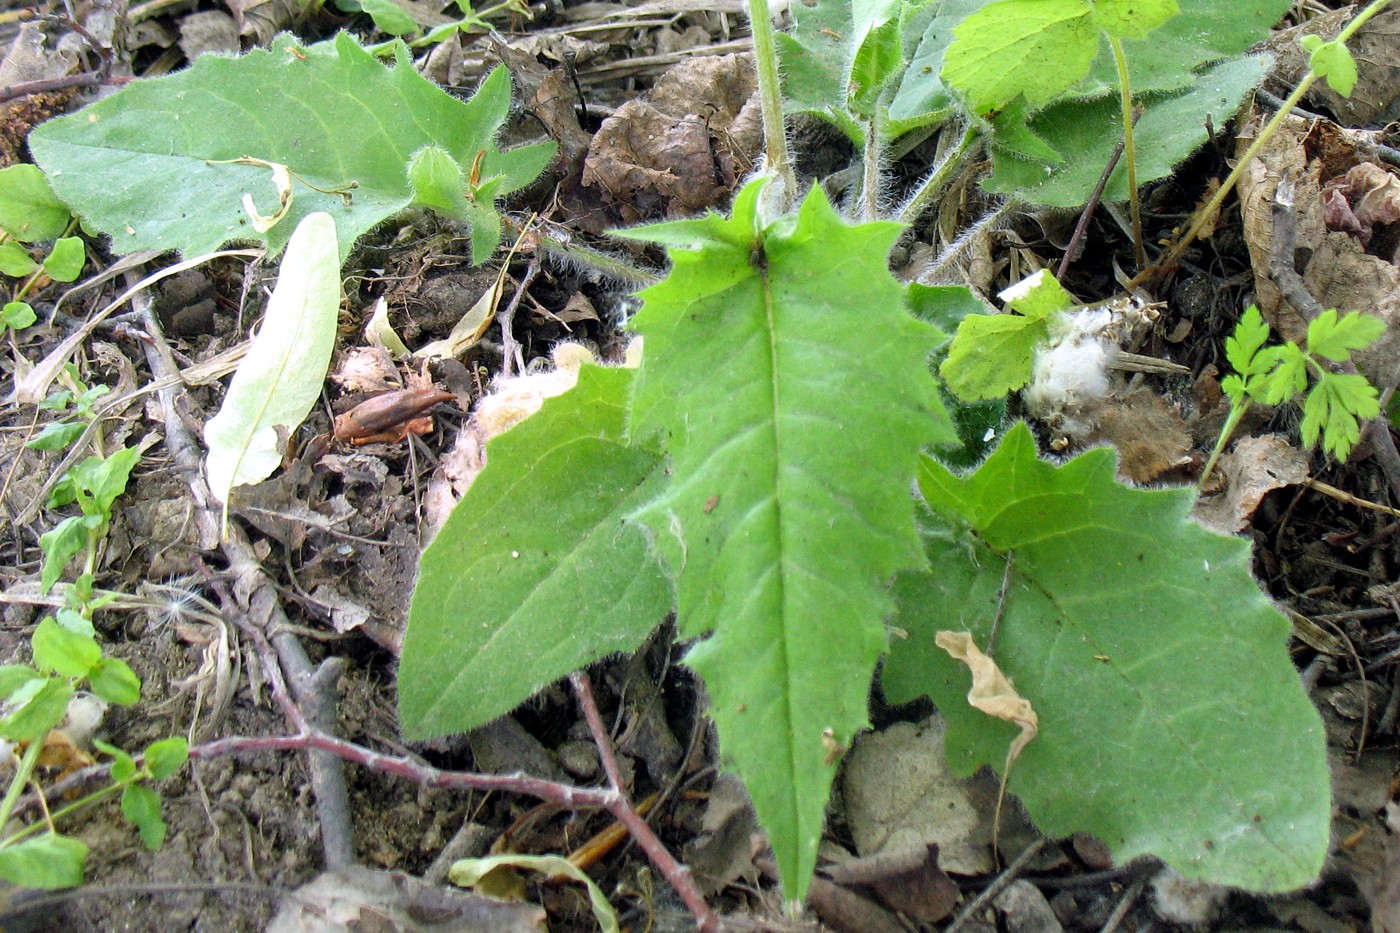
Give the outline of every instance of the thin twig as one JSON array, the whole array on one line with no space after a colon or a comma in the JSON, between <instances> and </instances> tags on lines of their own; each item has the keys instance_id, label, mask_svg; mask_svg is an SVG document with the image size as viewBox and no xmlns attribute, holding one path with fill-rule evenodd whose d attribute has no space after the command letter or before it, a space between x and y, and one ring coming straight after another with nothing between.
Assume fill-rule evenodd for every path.
<instances>
[{"instance_id":1,"label":"thin twig","mask_svg":"<svg viewBox=\"0 0 1400 933\"><path fill-rule=\"evenodd\" d=\"M1055 278L1062 281L1070 264L1077 260L1083 248L1083 240L1090 222L1102 198L1103 193L1109 180L1124 152L1125 140L1121 137L1115 147L1099 180L1081 213L1068 245L1056 270ZM1134 124L1141 115L1142 108L1136 108L1133 118Z\"/></svg>"},{"instance_id":2,"label":"thin twig","mask_svg":"<svg viewBox=\"0 0 1400 933\"><path fill-rule=\"evenodd\" d=\"M963 909L943 933L958 933L968 921L994 899L1021 874L1034 857L1039 854L1047 843L1045 838L1041 837L1032 841L1020 855L986 888Z\"/></svg>"},{"instance_id":3,"label":"thin twig","mask_svg":"<svg viewBox=\"0 0 1400 933\"><path fill-rule=\"evenodd\" d=\"M709 907L694 880L689 867L678 862L664 846L649 825L632 804L626 792L607 731L602 721L587 674L581 671L570 674L570 683L599 753L604 772L608 779L613 800L607 806L615 818L624 825L637 844L678 893L695 918L702 933L715 933L719 928L718 918Z\"/></svg>"},{"instance_id":4,"label":"thin twig","mask_svg":"<svg viewBox=\"0 0 1400 933\"><path fill-rule=\"evenodd\" d=\"M290 623L280 605L276 588L271 584L240 525L230 524L220 544L235 579L240 580L241 601L220 586L223 609L251 638L258 647L267 676L275 683L284 670L290 683L283 687L282 709L296 729L305 732L311 723L325 728L334 717L325 691L334 669L319 670L312 665L297 637L288 630ZM337 869L354 864L353 827L343 769L333 754L313 752L309 760L325 859L328 868ZM215 520L211 496L203 478L199 449L174 404L174 388L161 389L166 435L165 442L175 463L183 468L197 503L202 506L196 512L206 534ZM179 375L149 298L148 291L135 296L152 343L145 346L148 364L155 378Z\"/></svg>"},{"instance_id":5,"label":"thin twig","mask_svg":"<svg viewBox=\"0 0 1400 933\"><path fill-rule=\"evenodd\" d=\"M1121 924L1140 895L1147 882L1147 878L1139 878L1130 886L1116 905L1099 933L1114 933Z\"/></svg>"}]
</instances>

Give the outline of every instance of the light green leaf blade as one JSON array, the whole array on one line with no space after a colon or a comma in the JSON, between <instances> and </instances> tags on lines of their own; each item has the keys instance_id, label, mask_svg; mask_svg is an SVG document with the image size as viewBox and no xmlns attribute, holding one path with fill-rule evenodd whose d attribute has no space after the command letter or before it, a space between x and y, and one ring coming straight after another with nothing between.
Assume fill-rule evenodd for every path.
<instances>
[{"instance_id":1,"label":"light green leaf blade","mask_svg":"<svg viewBox=\"0 0 1400 933\"><path fill-rule=\"evenodd\" d=\"M936 14L924 29L910 57L910 61L887 113L892 121L914 120L926 116L931 120L940 119L953 109L954 100L941 75L946 49L953 39L953 30L962 20L985 4L985 0L945 0L937 5Z\"/></svg>"},{"instance_id":2,"label":"light green leaf blade","mask_svg":"<svg viewBox=\"0 0 1400 933\"><path fill-rule=\"evenodd\" d=\"M1338 363L1350 358L1351 351L1366 348L1385 331L1385 323L1375 316L1354 311L1339 317L1337 309L1328 309L1309 322L1307 337L1307 351Z\"/></svg>"},{"instance_id":3,"label":"light green leaf blade","mask_svg":"<svg viewBox=\"0 0 1400 933\"><path fill-rule=\"evenodd\" d=\"M1235 3L1218 0L1179 0L1180 13L1141 39L1125 39L1122 46L1130 68L1134 96L1180 90L1195 83L1207 66L1238 57L1252 46L1268 37L1271 29L1292 7L1292 0L1257 0ZM1115 96L1119 93L1117 68L1108 44L1104 42L1087 78L1070 93L1080 97Z\"/></svg>"},{"instance_id":4,"label":"light green leaf blade","mask_svg":"<svg viewBox=\"0 0 1400 933\"><path fill-rule=\"evenodd\" d=\"M174 773L188 760L188 741L182 737L178 736L152 742L144 751L144 765L150 772L153 780L162 780Z\"/></svg>"},{"instance_id":5,"label":"light green leaf blade","mask_svg":"<svg viewBox=\"0 0 1400 933\"><path fill-rule=\"evenodd\" d=\"M85 245L80 237L64 237L56 241L43 263L43 269L50 278L59 282L72 282L80 275L86 260Z\"/></svg>"},{"instance_id":6,"label":"light green leaf blade","mask_svg":"<svg viewBox=\"0 0 1400 933\"><path fill-rule=\"evenodd\" d=\"M24 247L17 240L8 240L0 245L0 273L10 277L19 278L29 275L39 268L38 264ZM12 302L9 304L24 304L21 302Z\"/></svg>"},{"instance_id":7,"label":"light green leaf blade","mask_svg":"<svg viewBox=\"0 0 1400 933\"><path fill-rule=\"evenodd\" d=\"M977 472L960 478L925 458L919 485L941 521L928 538L932 573L899 580L900 613L893 620L910 638L896 642L884 670L886 694L896 703L928 692L948 720L948 759L963 773L985 764L1000 768L1015 728L975 713L966 703L967 674L932 647L935 629L965 629L985 645L1009 552L1012 566L996 642L996 660L1040 714L1040 735L1025 750L1010 774L1010 790L1020 795L1040 830L1052 837L1090 831L1106 842L1118 862L1152 853L1188 876L1255 890L1282 891L1306 885L1316 877L1328 849L1330 793L1323 729L1288 655L1289 622L1262 595L1249 572L1250 550L1246 541L1209 532L1190 521L1191 490L1135 490L1114 482L1114 456L1105 449L1090 451L1057 468L1038 459L1030 430L1019 424Z\"/></svg>"},{"instance_id":8,"label":"light green leaf blade","mask_svg":"<svg viewBox=\"0 0 1400 933\"><path fill-rule=\"evenodd\" d=\"M362 233L411 204L413 192L406 170L411 154L434 142L462 164L470 165L483 150L482 175L505 175L502 195L529 183L553 155L553 145L525 147L503 153L491 142L509 108L510 83L503 67L491 73L468 104L457 100L417 73L404 52L395 67L386 68L346 34L311 47L284 33L268 48L237 58L202 56L189 69L167 77L136 82L75 114L47 122L30 133L30 147L58 194L87 222L111 237L115 251L179 249L188 256L212 251L228 240L262 241L275 253L283 248L293 227L312 212L330 213L340 230L342 258ZM243 193L252 192L260 205L272 193L267 168L216 162L250 156L288 166L302 181L294 183L289 218L263 234L254 230L241 205ZM346 199L335 192L357 184Z\"/></svg>"},{"instance_id":9,"label":"light green leaf blade","mask_svg":"<svg viewBox=\"0 0 1400 933\"><path fill-rule=\"evenodd\" d=\"M1354 58L1344 43L1336 41L1324 42L1319 35L1306 35L1299 40L1303 49L1309 53L1309 67L1317 75L1325 79L1330 87L1344 98L1350 97L1358 79L1358 69Z\"/></svg>"},{"instance_id":10,"label":"light green leaf blade","mask_svg":"<svg viewBox=\"0 0 1400 933\"><path fill-rule=\"evenodd\" d=\"M634 396L634 436L660 433L673 461L670 488L641 512L678 583L678 627L685 638L711 633L686 659L706 680L726 762L743 778L772 844L788 899L803 898L812 873L838 748L867 724L866 698L871 672L884 647L883 617L891 606L884 585L897 569L920 564L908 487L916 451L927 442L956 439L939 412L935 383L926 368L937 330L913 319L905 309L905 290L888 272L885 257L900 228L890 223L844 226L819 188L814 186L797 215L763 231L756 220L758 185L750 184L736 197L731 220L708 218L688 228L716 234L699 249L673 251L669 278L643 293L645 304L633 323L646 339L646 359Z\"/></svg>"},{"instance_id":11,"label":"light green leaf blade","mask_svg":"<svg viewBox=\"0 0 1400 933\"><path fill-rule=\"evenodd\" d=\"M1030 318L1017 314L969 314L961 323L939 372L950 390L963 401L1003 399L1008 393L1022 388L1030 381L1035 347L1046 339L1048 330L1047 320Z\"/></svg>"},{"instance_id":12,"label":"light green leaf blade","mask_svg":"<svg viewBox=\"0 0 1400 933\"><path fill-rule=\"evenodd\" d=\"M154 790L141 784L133 783L126 786L123 791L120 806L123 814L137 829L143 845L150 851L157 851L161 846L166 836L167 826L162 817L160 797Z\"/></svg>"},{"instance_id":13,"label":"light green leaf blade","mask_svg":"<svg viewBox=\"0 0 1400 933\"><path fill-rule=\"evenodd\" d=\"M21 691L32 690L32 695L0 721L0 737L14 741L29 741L45 735L62 721L73 693L73 688L67 680L61 677L48 677L41 682L30 680Z\"/></svg>"},{"instance_id":14,"label":"light green leaf blade","mask_svg":"<svg viewBox=\"0 0 1400 933\"><path fill-rule=\"evenodd\" d=\"M44 556L41 572L41 592L47 593L62 575L69 561L83 551L87 545L91 528L88 516L70 516L40 537L41 550Z\"/></svg>"},{"instance_id":15,"label":"light green leaf blade","mask_svg":"<svg viewBox=\"0 0 1400 933\"><path fill-rule=\"evenodd\" d=\"M36 166L28 164L16 164L0 170L0 228L22 242L31 243L52 240L63 234L71 218L68 208L53 192L42 171Z\"/></svg>"},{"instance_id":16,"label":"light green leaf blade","mask_svg":"<svg viewBox=\"0 0 1400 933\"><path fill-rule=\"evenodd\" d=\"M399 715L405 736L421 738L465 731L504 714L552 681L607 654L634 649L673 607L672 588L649 551L641 529L624 523L622 518L656 493L664 478L660 454L625 442L626 398L636 371L583 366L575 389L545 401L540 411L488 444L489 462L422 557L399 668Z\"/></svg>"},{"instance_id":17,"label":"light green leaf blade","mask_svg":"<svg viewBox=\"0 0 1400 933\"><path fill-rule=\"evenodd\" d=\"M101 657L102 651L93 636L66 630L51 618L45 618L36 628L32 637L34 664L42 672L54 672L64 677L75 678L85 677Z\"/></svg>"},{"instance_id":18,"label":"light green leaf blade","mask_svg":"<svg viewBox=\"0 0 1400 933\"><path fill-rule=\"evenodd\" d=\"M1062 102L1048 107L1031 120L1028 127L1064 159L1052 165L1029 161L1018 155L993 148L994 173L983 185L990 191L1035 204L1062 207L1077 207L1090 197L1121 135L1120 105L1116 97L1095 100ZM1135 144L1138 154L1137 182L1143 184L1169 175L1177 165L1206 141L1206 116L1219 126L1235 112L1246 94L1256 87L1267 72L1268 58L1261 56L1247 56L1221 64L1199 76L1189 90L1176 96L1143 99L1145 110L1135 126ZM1116 202L1127 198L1126 167L1119 162L1105 190L1104 199Z\"/></svg>"},{"instance_id":19,"label":"light green leaf blade","mask_svg":"<svg viewBox=\"0 0 1400 933\"><path fill-rule=\"evenodd\" d=\"M93 693L108 703L123 706L133 705L140 700L141 681L127 663L117 658L104 658L96 663L89 674L89 685Z\"/></svg>"},{"instance_id":20,"label":"light green leaf blade","mask_svg":"<svg viewBox=\"0 0 1400 933\"><path fill-rule=\"evenodd\" d=\"M408 170L409 179L414 188L415 200L445 216L460 221L467 221L466 202L466 178L460 166L441 146L429 145L416 152L409 161Z\"/></svg>"},{"instance_id":21,"label":"light green leaf blade","mask_svg":"<svg viewBox=\"0 0 1400 933\"><path fill-rule=\"evenodd\" d=\"M1120 39L1143 39L1179 13L1179 9L1176 0L1095 0L1092 9L1092 15L1095 25L1106 33Z\"/></svg>"},{"instance_id":22,"label":"light green leaf blade","mask_svg":"<svg viewBox=\"0 0 1400 933\"><path fill-rule=\"evenodd\" d=\"M1226 338L1225 345L1226 358L1235 373L1245 376L1252 375L1256 371L1255 356L1268 340L1271 331L1255 304L1247 308L1237 324L1231 336Z\"/></svg>"},{"instance_id":23,"label":"light green leaf blade","mask_svg":"<svg viewBox=\"0 0 1400 933\"><path fill-rule=\"evenodd\" d=\"M409 35L418 31L418 25L406 11L391 0L359 0L360 9L370 16L378 29L388 35L397 36Z\"/></svg>"},{"instance_id":24,"label":"light green leaf blade","mask_svg":"<svg viewBox=\"0 0 1400 933\"><path fill-rule=\"evenodd\" d=\"M31 839L27 839L0 849L0 877L17 886L46 890L54 890L82 885L85 859L88 851L86 844L76 838L48 833Z\"/></svg>"},{"instance_id":25,"label":"light green leaf blade","mask_svg":"<svg viewBox=\"0 0 1400 933\"><path fill-rule=\"evenodd\" d=\"M1068 90L1085 76L1098 48L1099 38L1084 0L996 0L966 18L954 31L955 41L945 50L942 80L962 93L973 111L982 114L1002 108L1021 95L1032 105L1050 101Z\"/></svg>"},{"instance_id":26,"label":"light green leaf blade","mask_svg":"<svg viewBox=\"0 0 1400 933\"><path fill-rule=\"evenodd\" d=\"M261 482L281 463L276 428L292 431L304 420L319 396L334 345L340 298L339 256L336 223L327 213L306 216L293 234L279 272L279 278L267 308L262 327L236 373L219 412L205 425L205 438L209 453L205 469L212 494L226 504L232 486Z\"/></svg>"},{"instance_id":27,"label":"light green leaf blade","mask_svg":"<svg viewBox=\"0 0 1400 933\"><path fill-rule=\"evenodd\" d=\"M1358 419L1369 419L1379 414L1378 391L1360 374L1323 373L1308 394L1304 403L1304 419L1300 427L1300 437L1305 447L1311 447L1317 443L1320 433L1324 450L1342 461L1346 460L1351 450L1360 439L1360 425Z\"/></svg>"}]
</instances>

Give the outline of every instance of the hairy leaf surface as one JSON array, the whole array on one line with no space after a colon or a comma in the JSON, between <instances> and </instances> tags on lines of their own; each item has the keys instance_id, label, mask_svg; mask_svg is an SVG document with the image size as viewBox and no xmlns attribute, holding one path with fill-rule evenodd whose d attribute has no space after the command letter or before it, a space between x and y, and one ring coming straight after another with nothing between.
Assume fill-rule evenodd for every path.
<instances>
[{"instance_id":1,"label":"hairy leaf surface","mask_svg":"<svg viewBox=\"0 0 1400 933\"><path fill-rule=\"evenodd\" d=\"M489 462L422 557L398 674L400 715L405 736L422 738L469 730L507 712L552 681L610 653L633 650L673 607L671 586L650 553L640 528L625 524L622 517L656 494L662 479L658 452L624 442L625 405L634 370L583 366L575 389L545 401L539 412L488 443Z\"/></svg>"},{"instance_id":2,"label":"hairy leaf surface","mask_svg":"<svg viewBox=\"0 0 1400 933\"><path fill-rule=\"evenodd\" d=\"M1323 729L1287 653L1289 625L1260 592L1250 574L1248 542L1207 531L1190 520L1191 490L1136 490L1115 483L1113 453L1094 449L1059 467L1038 460L1031 432L1021 423L977 472L959 478L925 457L918 482L937 519L926 538L932 572L902 576L895 588L901 609L894 623L909 636L896 642L884 669L884 689L895 703L929 693L948 720L948 760L964 773L984 764L999 768L1016 728L975 713L965 702L967 672L933 646L937 629L967 630L983 645L998 614L995 659L1040 715L1040 736L1024 750L1009 780L1041 830L1052 837L1090 831L1106 842L1119 862L1150 852L1188 876L1256 890L1288 890L1314 880L1328 848L1330 798ZM998 611L1003 576L1009 581Z\"/></svg>"},{"instance_id":3,"label":"hairy leaf surface","mask_svg":"<svg viewBox=\"0 0 1400 933\"><path fill-rule=\"evenodd\" d=\"M36 160L46 170L56 193L90 224L110 236L116 252L177 249L189 255L212 251L228 240L264 241L274 254L283 247L299 220L320 210L334 217L342 238L342 259L363 232L414 203L414 191L406 170L412 154L433 143L467 167L483 152L479 177L503 176L507 181L495 192L500 196L531 182L552 155L553 145L524 147L503 153L491 142L509 108L510 84L503 67L489 74L470 103L457 100L417 73L404 49L395 67L386 68L343 32L335 40L306 46L290 35L279 35L268 50L256 50L236 59L203 55L189 69L170 76L136 82L77 113L41 124L28 138ZM264 234L255 231L241 204L245 192L264 210L277 199L269 168L219 162L249 157L287 166L294 175L289 217Z\"/></svg>"},{"instance_id":4,"label":"hairy leaf surface","mask_svg":"<svg viewBox=\"0 0 1400 933\"><path fill-rule=\"evenodd\" d=\"M712 216L629 232L673 245L673 270L664 282L647 290L634 327L646 336L646 360L634 394L633 433L639 438L659 433L672 458L672 480L664 494L640 512L677 581L680 629L684 637L711 636L691 650L687 660L706 680L726 762L744 779L777 856L787 897L801 899L812 873L830 785L841 749L867 723L866 698L872 669L885 646L883 618L892 606L885 585L897 570L921 565L909 484L918 449L931 441L956 441L926 364L938 332L906 311L905 289L887 273L886 256L899 228L889 222L847 227L816 187L796 215L765 229L756 217L758 185L749 185L737 196L731 220Z\"/></svg>"}]
</instances>

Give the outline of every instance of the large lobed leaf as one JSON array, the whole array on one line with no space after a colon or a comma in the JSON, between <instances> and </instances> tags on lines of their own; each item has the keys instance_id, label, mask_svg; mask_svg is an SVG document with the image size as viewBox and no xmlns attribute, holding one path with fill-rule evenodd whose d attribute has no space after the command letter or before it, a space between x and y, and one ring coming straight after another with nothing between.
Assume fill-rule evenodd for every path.
<instances>
[{"instance_id":1,"label":"large lobed leaf","mask_svg":"<svg viewBox=\"0 0 1400 933\"><path fill-rule=\"evenodd\" d=\"M331 41L306 46L290 35L279 35L268 50L256 50L238 58L203 55L188 70L166 77L139 81L73 115L49 121L29 134L31 152L48 174L55 192L90 225L109 235L117 252L176 249L190 255L211 251L229 240L260 241L279 252L300 219L318 210L331 214L341 232L342 258L361 234L415 201L406 166L415 152L432 143L470 167L481 152L480 179L503 176L498 196L530 183L552 156L553 146L531 146L500 153L492 141L509 108L510 84L503 67L490 74L469 103L460 102L417 73L403 48L396 66L387 68L344 32ZM278 199L268 168L219 161L250 157L288 166L295 175L290 215L266 234L255 231L241 204L248 192L264 214L270 214ZM334 192L355 184L346 199Z\"/></svg>"},{"instance_id":2,"label":"large lobed leaf","mask_svg":"<svg viewBox=\"0 0 1400 933\"><path fill-rule=\"evenodd\" d=\"M488 463L422 557L398 677L400 718L405 737L422 738L466 731L509 711L548 683L610 653L633 650L672 608L672 589L650 553L640 529L623 523L623 516L655 494L662 479L659 453L624 442L625 405L634 370L583 366L576 386L564 395L546 400L538 413L490 442Z\"/></svg>"},{"instance_id":3,"label":"large lobed leaf","mask_svg":"<svg viewBox=\"0 0 1400 933\"><path fill-rule=\"evenodd\" d=\"M1040 735L1023 751L1009 778L1041 830L1054 837L1089 831L1105 841L1119 861L1152 853L1191 877L1257 890L1280 891L1307 885L1317 876L1328 848L1330 797L1323 728L1287 655L1288 623L1262 595L1250 575L1248 542L1207 531L1190 520L1191 490L1135 490L1114 482L1114 455L1105 449L1090 451L1059 467L1040 461L1029 429L1020 423L977 472L959 478L925 457L918 484L938 518L927 539L932 572L902 576L895 588L901 609L895 623L909 638L896 642L884 670L884 689L895 703L929 692L948 721L948 758L961 772L1002 764L1015 727L984 717L966 705L968 672L933 645L936 630L968 630L983 647L998 615L995 658L1039 713ZM997 603L1007 559L1012 565L1001 610Z\"/></svg>"},{"instance_id":4,"label":"large lobed leaf","mask_svg":"<svg viewBox=\"0 0 1400 933\"><path fill-rule=\"evenodd\" d=\"M926 364L938 331L908 315L904 289L887 273L886 256L900 228L890 222L845 226L816 186L797 214L765 228L757 217L758 183L739 193L731 216L663 224L628 234L674 246L669 278L643 293L645 304L633 323L646 339L646 360L633 397L633 437L660 434L673 462L668 490L640 512L678 584L678 627L685 638L710 634L686 658L707 682L724 758L744 780L776 854L787 897L801 900L812 874L828 796L840 749L867 724L867 694L874 665L885 648L884 616L893 607L885 585L897 570L921 565L909 487L918 450L927 442L955 440Z\"/></svg>"}]
</instances>

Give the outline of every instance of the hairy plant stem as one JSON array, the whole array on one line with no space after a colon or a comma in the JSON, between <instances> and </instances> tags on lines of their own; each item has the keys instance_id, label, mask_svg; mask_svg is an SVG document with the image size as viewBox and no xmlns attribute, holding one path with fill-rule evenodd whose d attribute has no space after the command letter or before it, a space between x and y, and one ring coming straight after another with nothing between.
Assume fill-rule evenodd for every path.
<instances>
[{"instance_id":1,"label":"hairy plant stem","mask_svg":"<svg viewBox=\"0 0 1400 933\"><path fill-rule=\"evenodd\" d=\"M862 186L857 215L858 220L864 222L874 221L879 218L880 182L885 155L884 138L881 117L882 106L876 106L874 115L864 124L865 142L863 158Z\"/></svg>"},{"instance_id":2,"label":"hairy plant stem","mask_svg":"<svg viewBox=\"0 0 1400 933\"><path fill-rule=\"evenodd\" d=\"M1127 284L1130 289L1159 278L1174 265L1188 247L1210 223L1247 168L1277 132L1296 106L1320 77L1311 67L1308 72L1247 149L1228 176L1204 207L1196 211L1192 224L1164 256L1151 267L1143 269ZM1344 28L1334 41L1343 44L1367 21L1388 6L1392 0L1374 0Z\"/></svg>"},{"instance_id":3,"label":"hairy plant stem","mask_svg":"<svg viewBox=\"0 0 1400 933\"><path fill-rule=\"evenodd\" d=\"M912 226L921 217L935 199L941 195L955 170L959 168L981 140L981 135L971 123L965 125L957 143L919 184L914 192L896 212L895 221Z\"/></svg>"},{"instance_id":4,"label":"hairy plant stem","mask_svg":"<svg viewBox=\"0 0 1400 933\"><path fill-rule=\"evenodd\" d=\"M1138 270L1147 268L1147 259L1144 242L1140 201L1136 171L1133 109L1130 79L1125 56L1119 38L1110 36L1109 41L1116 63L1120 84L1121 117L1124 125L1123 133L1124 155L1129 193L1132 232Z\"/></svg>"},{"instance_id":5,"label":"hairy plant stem","mask_svg":"<svg viewBox=\"0 0 1400 933\"><path fill-rule=\"evenodd\" d=\"M766 0L747 0L751 29L764 135L766 170L775 176L782 187L781 197L784 210L796 199L796 182L782 108L782 94L778 66L778 59L771 13Z\"/></svg>"}]
</instances>

